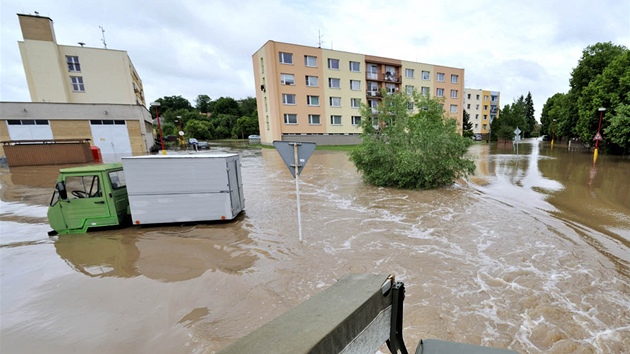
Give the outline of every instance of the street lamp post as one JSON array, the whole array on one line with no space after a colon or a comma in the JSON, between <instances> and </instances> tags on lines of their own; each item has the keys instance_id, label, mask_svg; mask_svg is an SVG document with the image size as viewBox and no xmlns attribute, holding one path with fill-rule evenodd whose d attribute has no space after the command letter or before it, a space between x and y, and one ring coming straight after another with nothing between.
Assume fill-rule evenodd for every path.
<instances>
[{"instance_id":1,"label":"street lamp post","mask_svg":"<svg viewBox=\"0 0 630 354\"><path fill-rule=\"evenodd\" d=\"M162 154L165 155L166 153L162 132L159 114L158 113L158 107L161 105L160 102L153 102L149 104L154 107L155 107L156 117L156 118L158 122L158 129L160 137L161 147Z\"/></svg>"},{"instance_id":2,"label":"street lamp post","mask_svg":"<svg viewBox=\"0 0 630 354\"><path fill-rule=\"evenodd\" d=\"M596 146L594 152L594 163L597 159L598 155L598 151L599 141L602 140L601 133L601 126L603 114L604 110L605 112L607 108L601 107L597 109L600 113L598 128L597 134L596 135L594 139L596 142Z\"/></svg>"},{"instance_id":3,"label":"street lamp post","mask_svg":"<svg viewBox=\"0 0 630 354\"><path fill-rule=\"evenodd\" d=\"M182 124L182 118L181 116L177 116L177 120L174 122L178 122L179 124L179 129L180 127L178 134L178 139L180 142L181 147L183 148L185 144L184 141L183 131Z\"/></svg>"}]
</instances>

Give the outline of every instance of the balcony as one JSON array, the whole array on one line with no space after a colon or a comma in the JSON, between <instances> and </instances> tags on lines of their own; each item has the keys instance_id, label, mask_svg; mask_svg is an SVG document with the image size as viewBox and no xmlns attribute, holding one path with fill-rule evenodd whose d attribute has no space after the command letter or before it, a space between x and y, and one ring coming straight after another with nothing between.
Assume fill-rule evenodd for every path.
<instances>
[{"instance_id":1,"label":"balcony","mask_svg":"<svg viewBox=\"0 0 630 354\"><path fill-rule=\"evenodd\" d=\"M368 73L367 72L366 77L367 80L383 82L396 83L401 83L402 81L402 76L400 76L390 73L379 74L375 73Z\"/></svg>"}]
</instances>

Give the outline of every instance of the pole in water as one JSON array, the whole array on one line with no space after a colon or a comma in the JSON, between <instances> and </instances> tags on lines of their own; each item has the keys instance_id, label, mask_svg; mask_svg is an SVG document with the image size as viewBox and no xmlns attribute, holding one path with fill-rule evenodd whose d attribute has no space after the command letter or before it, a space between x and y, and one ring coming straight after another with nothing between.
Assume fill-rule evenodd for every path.
<instances>
[{"instance_id":1,"label":"pole in water","mask_svg":"<svg viewBox=\"0 0 630 354\"><path fill-rule=\"evenodd\" d=\"M294 157L295 179L296 191L297 209L298 223L299 239L300 243L303 239L302 235L301 214L300 202L299 185L299 175L298 170L299 166L298 155L298 144L293 144L294 152Z\"/></svg>"}]
</instances>

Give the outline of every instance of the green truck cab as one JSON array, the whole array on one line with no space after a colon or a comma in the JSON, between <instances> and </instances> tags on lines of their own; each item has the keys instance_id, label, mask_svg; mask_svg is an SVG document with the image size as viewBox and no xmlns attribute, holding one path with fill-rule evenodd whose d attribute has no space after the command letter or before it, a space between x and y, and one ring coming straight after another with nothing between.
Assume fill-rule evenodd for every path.
<instances>
[{"instance_id":1,"label":"green truck cab","mask_svg":"<svg viewBox=\"0 0 630 354\"><path fill-rule=\"evenodd\" d=\"M61 169L49 207L47 215L53 231L48 234L67 234L84 233L91 228L121 225L130 222L129 203L125 178L122 163L112 163L108 164L95 165Z\"/></svg>"}]
</instances>

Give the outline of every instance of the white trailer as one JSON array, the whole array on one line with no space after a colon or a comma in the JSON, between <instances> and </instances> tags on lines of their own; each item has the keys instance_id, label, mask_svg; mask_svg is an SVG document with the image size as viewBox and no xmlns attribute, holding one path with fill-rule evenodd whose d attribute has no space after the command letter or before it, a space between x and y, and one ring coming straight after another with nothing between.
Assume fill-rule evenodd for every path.
<instances>
[{"instance_id":1,"label":"white trailer","mask_svg":"<svg viewBox=\"0 0 630 354\"><path fill-rule=\"evenodd\" d=\"M123 157L122 162L126 182L132 221L134 225L165 223L190 222L222 220L230 220L236 217L244 208L243 188L239 156L235 154L196 154L194 155L159 155L128 157Z\"/></svg>"}]
</instances>

